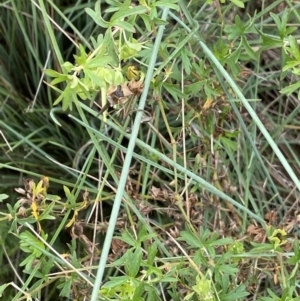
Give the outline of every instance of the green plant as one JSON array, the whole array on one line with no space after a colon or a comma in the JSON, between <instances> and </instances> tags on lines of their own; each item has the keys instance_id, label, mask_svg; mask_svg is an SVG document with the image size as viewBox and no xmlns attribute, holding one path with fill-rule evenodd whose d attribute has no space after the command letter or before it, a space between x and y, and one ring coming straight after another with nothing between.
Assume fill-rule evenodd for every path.
<instances>
[{"instance_id":1,"label":"green plant","mask_svg":"<svg viewBox=\"0 0 300 301\"><path fill-rule=\"evenodd\" d=\"M0 6L1 11L0 76L1 132L3 153L0 164L1 174L1 220L8 225L1 230L1 259L9 273L0 289L3 299L16 300L39 298L45 300L174 300L272 300L298 300L298 242L288 236L297 230L298 212L295 205L299 198L297 135L299 124L297 109L287 105L281 89L293 98L297 88L290 86L289 75L298 76L297 27L290 24L300 22L296 9L271 13L282 1L261 4L248 1L120 1L109 0L92 3L81 0L69 6L63 1L40 0L36 2L10 0ZM24 188L19 188L19 174L25 175ZM19 67L14 74L9 67L12 63ZM18 242L10 249L10 237ZM48 85L39 86L43 78ZM48 49L53 50L47 59Z\"/></svg>"}]
</instances>

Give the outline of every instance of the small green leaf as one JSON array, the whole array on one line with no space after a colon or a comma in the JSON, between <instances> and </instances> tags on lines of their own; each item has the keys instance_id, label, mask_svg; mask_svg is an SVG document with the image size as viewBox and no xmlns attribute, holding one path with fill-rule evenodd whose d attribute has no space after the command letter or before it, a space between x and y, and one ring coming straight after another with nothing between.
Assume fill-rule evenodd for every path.
<instances>
[{"instance_id":1,"label":"small green leaf","mask_svg":"<svg viewBox=\"0 0 300 301\"><path fill-rule=\"evenodd\" d=\"M300 65L300 52L298 42L295 38L296 37L290 36L288 40L289 40L289 46L291 47L286 47L286 49L298 62Z\"/></svg>"},{"instance_id":2,"label":"small green leaf","mask_svg":"<svg viewBox=\"0 0 300 301\"><path fill-rule=\"evenodd\" d=\"M271 12L270 13L270 14L276 24L277 28L281 38L283 39L284 37L284 30L286 26L286 22L284 25L284 19L283 22L281 22L280 17L277 15Z\"/></svg>"},{"instance_id":3,"label":"small green leaf","mask_svg":"<svg viewBox=\"0 0 300 301\"><path fill-rule=\"evenodd\" d=\"M226 137L222 136L220 138L220 142L224 145L225 149L228 149L232 151L237 151L238 147L238 143L234 140L232 140Z\"/></svg>"},{"instance_id":4,"label":"small green leaf","mask_svg":"<svg viewBox=\"0 0 300 301\"><path fill-rule=\"evenodd\" d=\"M116 86L120 85L120 84L124 83L124 77L121 71L120 70L116 70L114 74L113 85Z\"/></svg>"},{"instance_id":5,"label":"small green leaf","mask_svg":"<svg viewBox=\"0 0 300 301\"><path fill-rule=\"evenodd\" d=\"M64 91L63 93L64 95L62 107L63 111L66 111L67 109L72 110L72 106L73 102L77 97L76 96L76 92L72 89L71 88L69 84L68 85Z\"/></svg>"},{"instance_id":6,"label":"small green leaf","mask_svg":"<svg viewBox=\"0 0 300 301\"><path fill-rule=\"evenodd\" d=\"M64 69L66 73L70 73L74 67L75 66L71 63L67 61L68 62L66 62L62 64L62 68Z\"/></svg>"},{"instance_id":7,"label":"small green leaf","mask_svg":"<svg viewBox=\"0 0 300 301\"><path fill-rule=\"evenodd\" d=\"M70 88L73 89L77 87L79 80L79 79L74 75L70 81Z\"/></svg>"},{"instance_id":8,"label":"small green leaf","mask_svg":"<svg viewBox=\"0 0 300 301\"><path fill-rule=\"evenodd\" d=\"M236 15L235 20L235 25L229 25L225 26L224 30L228 35L228 39L232 40L236 38L240 38L244 33L245 29L245 27L244 23L243 23L238 15Z\"/></svg>"},{"instance_id":9,"label":"small green leaf","mask_svg":"<svg viewBox=\"0 0 300 301\"><path fill-rule=\"evenodd\" d=\"M105 81L106 82L110 85L112 85L114 76L114 71L111 69L107 68L103 68L103 78Z\"/></svg>"},{"instance_id":10,"label":"small green leaf","mask_svg":"<svg viewBox=\"0 0 300 301\"><path fill-rule=\"evenodd\" d=\"M95 4L95 11L91 10L93 9L87 8L85 9L86 13L92 18L95 23L101 27L106 28L110 27L109 26L109 23L104 20L101 16L101 1L98 0Z\"/></svg>"},{"instance_id":11,"label":"small green leaf","mask_svg":"<svg viewBox=\"0 0 300 301\"><path fill-rule=\"evenodd\" d=\"M213 293L211 287L211 280L204 278L200 279L199 275L198 277L197 275L196 281L196 285L192 286L193 290L197 293L201 301L202 300L212 301L214 300Z\"/></svg>"},{"instance_id":12,"label":"small green leaf","mask_svg":"<svg viewBox=\"0 0 300 301\"><path fill-rule=\"evenodd\" d=\"M150 266L153 265L154 260L156 255L158 251L158 246L156 242L155 242L149 246L147 251L148 253L147 262Z\"/></svg>"},{"instance_id":13,"label":"small green leaf","mask_svg":"<svg viewBox=\"0 0 300 301\"><path fill-rule=\"evenodd\" d=\"M244 35L243 37L242 35L242 42L243 46L245 49L250 58L255 61L257 60L257 56L256 52L252 49L247 40Z\"/></svg>"},{"instance_id":14,"label":"small green leaf","mask_svg":"<svg viewBox=\"0 0 300 301\"><path fill-rule=\"evenodd\" d=\"M140 17L141 17L148 32L152 31L151 30L150 19L148 15L146 14L141 14Z\"/></svg>"},{"instance_id":15,"label":"small green leaf","mask_svg":"<svg viewBox=\"0 0 300 301\"><path fill-rule=\"evenodd\" d=\"M88 57L83 46L84 45L79 44L79 47L80 55L73 55L74 58L77 66L79 66L79 68L78 67L74 67L75 70L78 69L81 69L84 64L85 66Z\"/></svg>"},{"instance_id":16,"label":"small green leaf","mask_svg":"<svg viewBox=\"0 0 300 301\"><path fill-rule=\"evenodd\" d=\"M288 95L290 95L297 90L300 89L300 81L297 82L284 88L280 90L280 93Z\"/></svg>"},{"instance_id":17,"label":"small green leaf","mask_svg":"<svg viewBox=\"0 0 300 301\"><path fill-rule=\"evenodd\" d=\"M294 245L293 251L294 249L294 256L292 256L288 259L288 263L292 265L295 265L295 269L296 267L298 272L298 266L300 263L300 258L299 243L298 239L295 239L294 243L293 247Z\"/></svg>"},{"instance_id":18,"label":"small green leaf","mask_svg":"<svg viewBox=\"0 0 300 301\"><path fill-rule=\"evenodd\" d=\"M111 17L110 22L112 24L116 22L114 21L121 20L122 20L127 17L133 15L138 15L146 13L147 11L146 7L142 6L131 6L130 3L131 1L126 0L115 14Z\"/></svg>"},{"instance_id":19,"label":"small green leaf","mask_svg":"<svg viewBox=\"0 0 300 301\"><path fill-rule=\"evenodd\" d=\"M244 8L245 7L243 2L240 0L230 0L233 4L240 8Z\"/></svg>"},{"instance_id":20,"label":"small green leaf","mask_svg":"<svg viewBox=\"0 0 300 301\"><path fill-rule=\"evenodd\" d=\"M137 246L139 246L144 242L154 238L155 237L157 236L153 233L148 233L147 229L143 226L140 230L138 234L137 241Z\"/></svg>"},{"instance_id":21,"label":"small green leaf","mask_svg":"<svg viewBox=\"0 0 300 301\"><path fill-rule=\"evenodd\" d=\"M23 260L19 265L21 266L25 266L25 271L30 273L31 269L32 271L34 261L36 260L36 256L32 254L30 255Z\"/></svg>"},{"instance_id":22,"label":"small green leaf","mask_svg":"<svg viewBox=\"0 0 300 301\"><path fill-rule=\"evenodd\" d=\"M132 38L131 41L130 43L130 41L126 41L126 45L127 45L132 49L136 51L138 53L140 50L141 52L142 47L141 43L136 40L137 39Z\"/></svg>"},{"instance_id":23,"label":"small green leaf","mask_svg":"<svg viewBox=\"0 0 300 301\"><path fill-rule=\"evenodd\" d=\"M58 98L57 98L53 104L53 106L56 106L57 105L63 100L64 96L64 92L62 92Z\"/></svg>"},{"instance_id":24,"label":"small green leaf","mask_svg":"<svg viewBox=\"0 0 300 301\"><path fill-rule=\"evenodd\" d=\"M125 62L131 58L135 57L137 54L136 50L135 50L131 48L127 45L126 44L122 46L120 55L121 59Z\"/></svg>"},{"instance_id":25,"label":"small green leaf","mask_svg":"<svg viewBox=\"0 0 300 301\"><path fill-rule=\"evenodd\" d=\"M286 238L287 232L285 230L281 229L275 229L268 238L271 243L274 247L275 251L279 246L286 244L287 242Z\"/></svg>"},{"instance_id":26,"label":"small green leaf","mask_svg":"<svg viewBox=\"0 0 300 301\"><path fill-rule=\"evenodd\" d=\"M184 70L188 76L191 72L191 66L192 56L190 52L189 51L188 52L186 47L185 47L181 49L180 54L180 55L182 62Z\"/></svg>"},{"instance_id":27,"label":"small green leaf","mask_svg":"<svg viewBox=\"0 0 300 301\"><path fill-rule=\"evenodd\" d=\"M55 204L54 202L50 204L47 204L46 208L43 211L39 216L39 221L46 220L54 220L57 218L51 214L53 214L53 209Z\"/></svg>"},{"instance_id":28,"label":"small green leaf","mask_svg":"<svg viewBox=\"0 0 300 301\"><path fill-rule=\"evenodd\" d=\"M48 276L44 276L44 275L48 275L53 268L55 264L54 261L56 260L53 258L43 257L43 263L41 267L41 275L42 273L44 280L46 277L47 281L49 279Z\"/></svg>"},{"instance_id":29,"label":"small green leaf","mask_svg":"<svg viewBox=\"0 0 300 301\"><path fill-rule=\"evenodd\" d=\"M19 239L20 237L20 248L22 251L26 253L30 253L30 255L23 260L20 264L20 266L24 266L25 264L25 269L28 273L33 267L33 262L37 259L43 254L41 250L45 250L45 247L43 243L29 232L25 231L20 234ZM41 234L44 239L48 237L42 232Z\"/></svg>"},{"instance_id":30,"label":"small green leaf","mask_svg":"<svg viewBox=\"0 0 300 301\"><path fill-rule=\"evenodd\" d=\"M78 80L78 84L77 87L81 89L80 90L84 92L88 92L89 90L88 86L84 84L85 83L81 80Z\"/></svg>"},{"instance_id":31,"label":"small green leaf","mask_svg":"<svg viewBox=\"0 0 300 301\"><path fill-rule=\"evenodd\" d=\"M60 77L56 77L55 79L51 81L51 85L55 85L57 84L68 80L68 75L61 75Z\"/></svg>"},{"instance_id":32,"label":"small green leaf","mask_svg":"<svg viewBox=\"0 0 300 301\"><path fill-rule=\"evenodd\" d=\"M164 275L162 271L160 269L153 266L148 266L147 272L147 276L151 276L152 277L156 276L157 277L162 278L163 274ZM160 281L162 281L161 279Z\"/></svg>"},{"instance_id":33,"label":"small green leaf","mask_svg":"<svg viewBox=\"0 0 300 301\"><path fill-rule=\"evenodd\" d=\"M299 28L295 26L288 26L290 27L286 28L285 36L287 36L291 34Z\"/></svg>"},{"instance_id":34,"label":"small green leaf","mask_svg":"<svg viewBox=\"0 0 300 301\"><path fill-rule=\"evenodd\" d=\"M213 246L219 246L230 245L234 243L234 240L232 238L228 237L227 238L223 238L214 240L209 243Z\"/></svg>"},{"instance_id":35,"label":"small green leaf","mask_svg":"<svg viewBox=\"0 0 300 301\"><path fill-rule=\"evenodd\" d=\"M101 55L97 55L97 56L90 60L86 63L85 67L90 69L94 68L103 67L107 66L112 60L112 58L111 57L107 55L103 56Z\"/></svg>"},{"instance_id":36,"label":"small green leaf","mask_svg":"<svg viewBox=\"0 0 300 301\"><path fill-rule=\"evenodd\" d=\"M145 284L144 282L140 282L135 289L133 296L131 298L132 301L144 301L144 298L142 298L143 293L144 295L145 288Z\"/></svg>"},{"instance_id":37,"label":"small green leaf","mask_svg":"<svg viewBox=\"0 0 300 301\"><path fill-rule=\"evenodd\" d=\"M134 27L129 23L125 21L119 20L117 20L115 21L109 25L113 27L115 27L113 26L119 27L125 30L126 31L133 33L137 32L136 31Z\"/></svg>"},{"instance_id":38,"label":"small green leaf","mask_svg":"<svg viewBox=\"0 0 300 301\"><path fill-rule=\"evenodd\" d=\"M174 84L170 84L165 82L164 84L163 82L163 88L167 90L168 94L169 92L175 100L176 101L178 102L179 100L179 98L186 98L187 96L178 89L179 86Z\"/></svg>"},{"instance_id":39,"label":"small green leaf","mask_svg":"<svg viewBox=\"0 0 300 301\"><path fill-rule=\"evenodd\" d=\"M246 291L246 286L244 285L239 285L233 290L227 294L226 293L223 297L222 295L222 300L226 301L239 300L243 300L247 299L245 297L249 295L250 293ZM279 299L275 299L273 300L277 300Z\"/></svg>"},{"instance_id":40,"label":"small green leaf","mask_svg":"<svg viewBox=\"0 0 300 301\"><path fill-rule=\"evenodd\" d=\"M168 22L159 18L154 18L153 20L154 24L159 25L165 25L170 24Z\"/></svg>"},{"instance_id":41,"label":"small green leaf","mask_svg":"<svg viewBox=\"0 0 300 301\"><path fill-rule=\"evenodd\" d=\"M119 60L120 62L119 55L119 49L117 46L110 30L107 30L105 36L103 43L105 44L106 48L106 53L101 56L106 56L108 53L111 59L110 65L111 65L117 68L118 66L119 68Z\"/></svg>"},{"instance_id":42,"label":"small green leaf","mask_svg":"<svg viewBox=\"0 0 300 301\"><path fill-rule=\"evenodd\" d=\"M67 186L63 186L64 191L67 198L68 202L70 202L70 203L75 209L76 203L75 197L74 195L69 189Z\"/></svg>"},{"instance_id":43,"label":"small green leaf","mask_svg":"<svg viewBox=\"0 0 300 301\"><path fill-rule=\"evenodd\" d=\"M276 24L279 35L282 40L298 28L296 27L289 26L287 29L288 18L289 20L290 11L286 9L280 19L279 15L275 14L271 12L270 14Z\"/></svg>"},{"instance_id":44,"label":"small green leaf","mask_svg":"<svg viewBox=\"0 0 300 301\"><path fill-rule=\"evenodd\" d=\"M3 292L10 284L8 283L6 284L4 284L0 286L0 298L2 296Z\"/></svg>"},{"instance_id":45,"label":"small green leaf","mask_svg":"<svg viewBox=\"0 0 300 301\"><path fill-rule=\"evenodd\" d=\"M58 72L51 69L45 69L44 72L45 74L51 77L57 77L66 76L63 74Z\"/></svg>"},{"instance_id":46,"label":"small green leaf","mask_svg":"<svg viewBox=\"0 0 300 301\"><path fill-rule=\"evenodd\" d=\"M65 281L57 286L58 290L59 288L60 290L59 296L64 297L69 297L71 292L72 284L74 280L74 278L73 280L71 276L70 278Z\"/></svg>"},{"instance_id":47,"label":"small green leaf","mask_svg":"<svg viewBox=\"0 0 300 301\"><path fill-rule=\"evenodd\" d=\"M158 18L158 15L156 6L152 6L151 10L150 11L150 15L149 13L150 20L155 20L153 19Z\"/></svg>"},{"instance_id":48,"label":"small green leaf","mask_svg":"<svg viewBox=\"0 0 300 301\"><path fill-rule=\"evenodd\" d=\"M115 237L119 239L120 239L125 242L131 246L135 246L136 245L136 241L130 232L126 229L122 232L122 236L120 237Z\"/></svg>"},{"instance_id":49,"label":"small green leaf","mask_svg":"<svg viewBox=\"0 0 300 301\"><path fill-rule=\"evenodd\" d=\"M137 273L138 274L141 264L142 257L143 255L142 251L140 247L139 247L134 250L136 251L132 251L132 249L128 250L127 253L127 260L125 264L125 270L127 275L131 277L136 277Z\"/></svg>"},{"instance_id":50,"label":"small green leaf","mask_svg":"<svg viewBox=\"0 0 300 301\"><path fill-rule=\"evenodd\" d=\"M148 301L161 300L160 295L159 297L157 291L155 287L151 287L151 286L148 288L147 289L148 292L146 301Z\"/></svg>"},{"instance_id":51,"label":"small green leaf","mask_svg":"<svg viewBox=\"0 0 300 301\"><path fill-rule=\"evenodd\" d=\"M217 59L221 61L221 62L226 60L226 55L227 57L230 52L230 48L229 45L222 40L219 40L218 42L214 44L213 48L213 52Z\"/></svg>"},{"instance_id":52,"label":"small green leaf","mask_svg":"<svg viewBox=\"0 0 300 301\"><path fill-rule=\"evenodd\" d=\"M207 97L208 98L214 98L212 97L217 96L219 95L219 91L216 89L215 88L211 82L206 82L204 85L204 90L205 94Z\"/></svg>"},{"instance_id":53,"label":"small green leaf","mask_svg":"<svg viewBox=\"0 0 300 301\"><path fill-rule=\"evenodd\" d=\"M107 282L103 284L102 288L112 289L113 288L120 286L124 284L128 281L130 281L130 276L129 278L126 274L125 276L114 277L110 277L110 280Z\"/></svg>"},{"instance_id":54,"label":"small green leaf","mask_svg":"<svg viewBox=\"0 0 300 301\"><path fill-rule=\"evenodd\" d=\"M204 79L203 81L199 81L185 86L184 89L184 93L187 95L195 95L200 91L202 90L205 83Z\"/></svg>"},{"instance_id":55,"label":"small green leaf","mask_svg":"<svg viewBox=\"0 0 300 301\"><path fill-rule=\"evenodd\" d=\"M279 37L275 36L268 35L262 32L260 29L256 28L257 32L259 33L262 38L262 44L261 48L263 49L267 49L280 48L283 46L283 41Z\"/></svg>"},{"instance_id":56,"label":"small green leaf","mask_svg":"<svg viewBox=\"0 0 300 301\"><path fill-rule=\"evenodd\" d=\"M198 237L193 233L189 231L182 231L178 240L185 241L189 246L199 248L203 247L203 243L201 242L199 237Z\"/></svg>"},{"instance_id":57,"label":"small green leaf","mask_svg":"<svg viewBox=\"0 0 300 301\"><path fill-rule=\"evenodd\" d=\"M173 9L177 11L179 11L179 8L177 4L175 4L179 2L179 0L163 0L161 1L154 1L156 2L152 5L154 5L158 7L167 7L171 9Z\"/></svg>"},{"instance_id":58,"label":"small green leaf","mask_svg":"<svg viewBox=\"0 0 300 301\"><path fill-rule=\"evenodd\" d=\"M97 40L92 36L90 37L92 38L90 38L94 49L97 49L103 42L103 34L99 34L97 38Z\"/></svg>"},{"instance_id":59,"label":"small green leaf","mask_svg":"<svg viewBox=\"0 0 300 301\"><path fill-rule=\"evenodd\" d=\"M0 202L1 202L9 197L7 194L0 194Z\"/></svg>"}]
</instances>

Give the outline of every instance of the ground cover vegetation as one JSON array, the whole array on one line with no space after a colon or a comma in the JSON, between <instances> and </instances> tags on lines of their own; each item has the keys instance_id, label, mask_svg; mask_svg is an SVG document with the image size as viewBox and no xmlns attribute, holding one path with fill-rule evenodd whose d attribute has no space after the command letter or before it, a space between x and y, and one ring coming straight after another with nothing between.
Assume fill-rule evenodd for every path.
<instances>
[{"instance_id":1,"label":"ground cover vegetation","mask_svg":"<svg viewBox=\"0 0 300 301\"><path fill-rule=\"evenodd\" d=\"M150 300L223 300L300 300L299 247L300 138L299 96L300 92L299 1L193 0L88 1L84 0L2 0L0 4L0 174L0 300Z\"/></svg>"}]
</instances>

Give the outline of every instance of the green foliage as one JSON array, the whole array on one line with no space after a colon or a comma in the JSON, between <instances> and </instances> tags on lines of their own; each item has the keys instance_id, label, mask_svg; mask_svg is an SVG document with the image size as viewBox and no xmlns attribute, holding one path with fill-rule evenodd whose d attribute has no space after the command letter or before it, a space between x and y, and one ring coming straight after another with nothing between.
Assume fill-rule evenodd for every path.
<instances>
[{"instance_id":1,"label":"green foliage","mask_svg":"<svg viewBox=\"0 0 300 301\"><path fill-rule=\"evenodd\" d=\"M269 232L273 232L268 236L268 238L270 242L274 248L275 251L279 249L279 247L287 243L287 240L285 239L287 234L285 230L278 229L272 230L274 229L270 229Z\"/></svg>"},{"instance_id":2,"label":"green foliage","mask_svg":"<svg viewBox=\"0 0 300 301\"><path fill-rule=\"evenodd\" d=\"M244 1L238 0L231 0L229 1L238 7L242 8L246 7L245 6L243 2ZM213 2L213 0L207 0L205 1L209 4L212 4ZM226 1L227 0L220 0L220 3L224 4Z\"/></svg>"},{"instance_id":3,"label":"green foliage","mask_svg":"<svg viewBox=\"0 0 300 301\"><path fill-rule=\"evenodd\" d=\"M20 240L20 247L23 252L31 254L28 257L20 263L20 266L25 266L25 271L29 273L32 269L34 261L39 259L43 253L43 250L45 250L45 248L44 244L40 241L28 231L24 231L26 232L22 232L19 236ZM47 238L45 234L41 234L45 240Z\"/></svg>"},{"instance_id":4,"label":"green foliage","mask_svg":"<svg viewBox=\"0 0 300 301\"><path fill-rule=\"evenodd\" d=\"M59 104L62 100L62 106L63 110L69 109L72 110L72 104L73 102L77 103L79 97L84 100L93 98L101 89L107 90L111 86L119 86L124 80L121 70L117 67L119 63L115 58L113 54L109 55L111 51L109 45L113 42L111 34L108 32L104 38L102 35L98 36L96 49L88 56L81 44L80 47L80 55L74 56L75 60L75 65L69 62L64 63L62 66L66 73L61 73L51 70L45 70L46 74L54 78L51 83L51 85L56 85L62 83L66 84L64 90L57 99L54 104L55 105Z\"/></svg>"},{"instance_id":5,"label":"green foliage","mask_svg":"<svg viewBox=\"0 0 300 301\"><path fill-rule=\"evenodd\" d=\"M273 13L270 13L270 14L273 19L275 23L280 37L282 41L284 41L286 37L287 37L294 32L297 28L298 27L292 26L288 26L288 23L287 25L290 15L290 11L286 10L283 13L282 17L279 16Z\"/></svg>"},{"instance_id":6,"label":"green foliage","mask_svg":"<svg viewBox=\"0 0 300 301\"><path fill-rule=\"evenodd\" d=\"M263 4L238 0L225 1L131 0L79 1L70 5L65 1L37 1L36 6L25 0L12 0L0 6L0 132L2 153L0 162L1 212L0 250L1 280L0 295L6 300L101 300L229 300L298 300L300 251L298 240L289 237L297 227L299 212L295 208L299 198L299 162L297 148L299 121L298 108L289 104L300 98L298 29L299 17L295 8L275 12L280 1ZM25 178L24 188L18 188L20 175Z\"/></svg>"},{"instance_id":7,"label":"green foliage","mask_svg":"<svg viewBox=\"0 0 300 301\"><path fill-rule=\"evenodd\" d=\"M247 35L252 33L256 33L254 26L255 16L246 21L242 21L238 14L235 17L235 24L231 25L227 25L223 28L228 37L229 43L238 43L234 50L227 48L227 51L225 51L226 47L222 52L219 51L218 55L223 62L229 65L232 71L234 76L238 75L239 70L236 66L241 59L246 60L250 59L256 61L258 56L257 54L250 45L248 40ZM223 43L221 40L218 48L223 47Z\"/></svg>"},{"instance_id":8,"label":"green foliage","mask_svg":"<svg viewBox=\"0 0 300 301\"><path fill-rule=\"evenodd\" d=\"M295 76L299 76L300 74L300 49L298 43L298 42L295 37L291 36L290 36L286 45L284 48L288 56L287 62L283 68L283 71L287 71L290 70ZM290 95L294 92L298 91L297 95L299 99L300 95L300 81L298 81L293 84L289 85L281 90L280 92L284 94Z\"/></svg>"},{"instance_id":9,"label":"green foliage","mask_svg":"<svg viewBox=\"0 0 300 301\"><path fill-rule=\"evenodd\" d=\"M198 297L198 298L210 301L212 301L216 300L213 296L213 294L211 288L211 280L205 279L200 279L198 276L196 279L196 285L193 286L193 290L197 293Z\"/></svg>"},{"instance_id":10,"label":"green foliage","mask_svg":"<svg viewBox=\"0 0 300 301\"><path fill-rule=\"evenodd\" d=\"M0 194L0 202L1 202L6 199L10 197L6 194Z\"/></svg>"}]
</instances>

